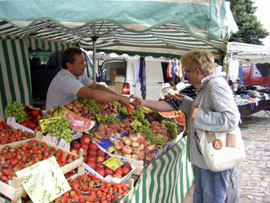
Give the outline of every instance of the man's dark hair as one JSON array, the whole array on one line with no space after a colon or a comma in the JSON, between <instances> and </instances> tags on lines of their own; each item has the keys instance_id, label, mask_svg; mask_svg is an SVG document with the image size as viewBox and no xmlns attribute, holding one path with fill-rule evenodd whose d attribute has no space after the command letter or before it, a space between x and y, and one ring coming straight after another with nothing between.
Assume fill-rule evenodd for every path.
<instances>
[{"instance_id":1,"label":"man's dark hair","mask_svg":"<svg viewBox=\"0 0 270 203\"><path fill-rule=\"evenodd\" d=\"M75 56L78 55L82 54L82 50L80 48L72 47L67 49L66 49L63 54L62 59L62 63L63 69L67 69L66 63L73 63L75 60Z\"/></svg>"}]
</instances>

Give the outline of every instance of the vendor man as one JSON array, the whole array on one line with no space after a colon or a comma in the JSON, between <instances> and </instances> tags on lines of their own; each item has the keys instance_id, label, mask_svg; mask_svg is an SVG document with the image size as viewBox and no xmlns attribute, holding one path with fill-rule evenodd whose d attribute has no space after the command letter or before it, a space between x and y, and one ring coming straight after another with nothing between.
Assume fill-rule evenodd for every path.
<instances>
[{"instance_id":1,"label":"vendor man","mask_svg":"<svg viewBox=\"0 0 270 203\"><path fill-rule=\"evenodd\" d=\"M86 66L82 50L78 48L72 47L64 51L62 61L63 69L57 73L50 84L47 94L46 103L46 110L52 107L57 107L62 104L64 105L73 101L78 97L87 98L97 101L109 102L112 101L118 101L124 104L129 104L129 98L124 96L119 95L102 85L100 85L94 82L86 76L84 74L84 70Z\"/></svg>"}]
</instances>

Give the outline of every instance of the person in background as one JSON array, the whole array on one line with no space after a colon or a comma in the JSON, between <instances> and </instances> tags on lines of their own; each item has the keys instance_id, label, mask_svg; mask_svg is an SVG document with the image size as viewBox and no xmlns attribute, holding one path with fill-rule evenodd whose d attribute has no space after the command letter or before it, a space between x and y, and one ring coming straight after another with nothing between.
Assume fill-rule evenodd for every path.
<instances>
[{"instance_id":1,"label":"person in background","mask_svg":"<svg viewBox=\"0 0 270 203\"><path fill-rule=\"evenodd\" d=\"M85 66L86 68L84 57L81 49L73 47L64 51L62 61L63 69L58 72L51 82L47 92L46 105L46 110L52 107L57 107L62 104L63 105L71 102L78 97L91 99L95 101L106 102L114 101L118 101L124 104L129 104L129 98L119 95L102 85L100 85L94 82L86 76L84 74Z\"/></svg>"},{"instance_id":2,"label":"person in background","mask_svg":"<svg viewBox=\"0 0 270 203\"><path fill-rule=\"evenodd\" d=\"M210 52L202 50L193 50L184 55L181 59L182 64L185 69L185 75L190 83L195 89L197 93L196 97L193 99L187 96L181 94L171 95L170 99L166 101L160 101L142 100L136 97L132 97L135 99L132 104L137 107L145 106L157 111L168 111L181 110L188 115L188 133L189 155L189 159L196 169L195 187L193 197L193 203L232 203L239 202L239 193L237 179L237 171L235 167L224 171L216 172L210 171L206 165L202 156L198 148L199 144L195 133L197 129L208 131L228 131L234 129L239 123L240 119L240 115L234 99L233 94L225 78L226 74L221 72L219 73L214 73L214 57Z\"/></svg>"}]
</instances>

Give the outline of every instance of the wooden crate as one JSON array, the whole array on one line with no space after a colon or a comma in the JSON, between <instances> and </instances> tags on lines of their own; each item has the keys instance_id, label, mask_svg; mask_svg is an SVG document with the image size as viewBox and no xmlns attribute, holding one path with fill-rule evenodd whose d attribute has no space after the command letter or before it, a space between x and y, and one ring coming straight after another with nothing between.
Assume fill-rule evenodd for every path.
<instances>
[{"instance_id":1,"label":"wooden crate","mask_svg":"<svg viewBox=\"0 0 270 203\"><path fill-rule=\"evenodd\" d=\"M11 202L15 202L20 199L22 199L20 198L26 194L26 193L23 187L22 188L21 178L14 177L12 180L12 185L9 185L1 181L0 182L0 193L1 193L7 197L13 201ZM56 146L52 146L56 149L60 149L64 151L77 157L79 158L68 164L67 164L60 168L63 172L65 174L77 168L78 168L79 171L84 171L84 169L82 165L83 161L83 150L80 150L80 155L75 154ZM31 140L37 140L41 142L42 140L42 132L38 131L36 134L35 138L25 140L9 144L9 146L14 147L19 147L25 143ZM0 147L1 150L5 145L2 145ZM51 144L47 142L48 146L51 146Z\"/></svg>"}]
</instances>

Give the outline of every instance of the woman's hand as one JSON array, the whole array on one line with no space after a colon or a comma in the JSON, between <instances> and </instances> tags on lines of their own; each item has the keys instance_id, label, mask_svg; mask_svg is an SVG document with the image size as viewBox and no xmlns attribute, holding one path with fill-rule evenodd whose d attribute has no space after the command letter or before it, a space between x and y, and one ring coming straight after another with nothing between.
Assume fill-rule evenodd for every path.
<instances>
[{"instance_id":1,"label":"woman's hand","mask_svg":"<svg viewBox=\"0 0 270 203\"><path fill-rule=\"evenodd\" d=\"M197 114L199 110L200 111L201 108L199 107L194 106L191 110L191 111L190 115L192 119L196 119L195 118Z\"/></svg>"},{"instance_id":2,"label":"woman's hand","mask_svg":"<svg viewBox=\"0 0 270 203\"><path fill-rule=\"evenodd\" d=\"M179 101L179 102L183 102L185 96L182 94L174 94L176 95L172 95L172 99L173 98Z\"/></svg>"}]
</instances>

